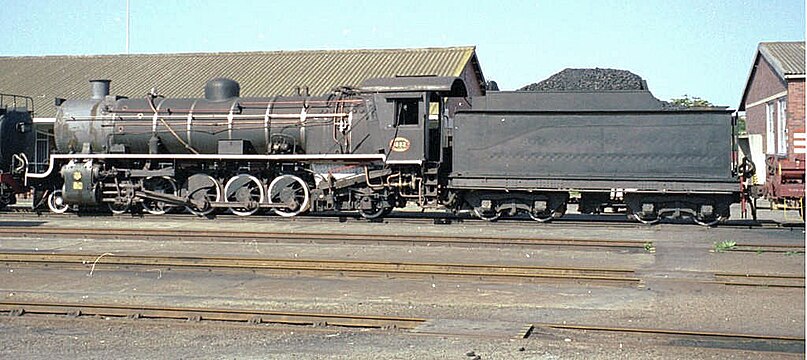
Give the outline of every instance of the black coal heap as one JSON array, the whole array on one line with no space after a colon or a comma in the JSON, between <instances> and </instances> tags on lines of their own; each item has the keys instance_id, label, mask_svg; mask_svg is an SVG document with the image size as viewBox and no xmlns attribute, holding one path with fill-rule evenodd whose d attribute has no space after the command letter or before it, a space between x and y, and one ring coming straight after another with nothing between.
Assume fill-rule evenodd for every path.
<instances>
[{"instance_id":1,"label":"black coal heap","mask_svg":"<svg viewBox=\"0 0 807 360\"><path fill-rule=\"evenodd\" d=\"M645 90L641 77L627 70L596 68L575 69L567 68L540 82L527 85L516 91L575 91L600 90Z\"/></svg>"}]
</instances>

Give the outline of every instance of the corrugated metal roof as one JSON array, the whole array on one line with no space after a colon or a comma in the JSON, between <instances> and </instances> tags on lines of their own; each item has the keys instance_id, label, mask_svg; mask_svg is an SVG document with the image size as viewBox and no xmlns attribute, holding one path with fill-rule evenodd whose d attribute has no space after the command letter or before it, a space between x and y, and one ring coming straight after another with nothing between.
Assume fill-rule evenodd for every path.
<instances>
[{"instance_id":1,"label":"corrugated metal roof","mask_svg":"<svg viewBox=\"0 0 807 360\"><path fill-rule=\"evenodd\" d=\"M792 75L805 75L805 42L763 42L759 44L759 51L765 58L783 78Z\"/></svg>"},{"instance_id":2,"label":"corrugated metal roof","mask_svg":"<svg viewBox=\"0 0 807 360\"><path fill-rule=\"evenodd\" d=\"M407 75L459 76L469 62L476 67L474 46L462 47L393 49L253 52L164 54L20 57L0 57L0 92L34 97L36 114L40 117L52 117L55 113L53 98L89 98L90 79L111 79L112 94L132 97L143 96L153 87L165 97L202 97L205 81L215 77L228 77L240 82L242 96L262 96L291 95L296 86L307 87L313 95L328 93L333 87L342 85L357 86L367 78ZM482 69L473 69L480 74Z\"/></svg>"}]
</instances>

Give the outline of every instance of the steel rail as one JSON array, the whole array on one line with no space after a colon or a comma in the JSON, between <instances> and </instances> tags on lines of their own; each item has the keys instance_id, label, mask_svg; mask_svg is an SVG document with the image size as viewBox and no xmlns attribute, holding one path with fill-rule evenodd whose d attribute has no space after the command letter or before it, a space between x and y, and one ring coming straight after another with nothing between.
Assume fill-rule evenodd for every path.
<instances>
[{"instance_id":1,"label":"steel rail","mask_svg":"<svg viewBox=\"0 0 807 360\"><path fill-rule=\"evenodd\" d=\"M758 244L760 245L744 243L740 243L724 253L730 253L734 252L741 253L796 253L803 254L805 251L805 247L803 243L799 245L797 244Z\"/></svg>"},{"instance_id":2,"label":"steel rail","mask_svg":"<svg viewBox=\"0 0 807 360\"><path fill-rule=\"evenodd\" d=\"M752 286L761 287L784 288L805 288L805 279L804 275L774 274L759 274L737 273L716 273L715 276L718 280L717 283L734 286Z\"/></svg>"},{"instance_id":3,"label":"steel rail","mask_svg":"<svg viewBox=\"0 0 807 360\"><path fill-rule=\"evenodd\" d=\"M644 328L633 328L606 326L590 325L560 324L552 323L536 323L530 324L533 328L528 332L524 334L527 339L535 327L569 330L594 331L607 332L636 333L656 335L678 335L687 336L710 337L764 340L797 341L804 342L805 338L801 336L768 335L756 334L703 331L682 330L674 329Z\"/></svg>"},{"instance_id":4,"label":"steel rail","mask_svg":"<svg viewBox=\"0 0 807 360\"><path fill-rule=\"evenodd\" d=\"M288 241L292 240L313 241L333 241L405 243L452 244L483 245L559 246L623 248L643 249L647 241L633 240L558 239L545 239L530 237L464 235L460 236L442 235L418 235L412 234L398 235L349 233L338 234L323 232L293 232L223 231L175 230L153 229L116 229L10 226L2 226L0 230L0 236L28 238L45 235L57 235L61 237L74 236L83 238L102 239L141 239L145 238L196 239L215 241Z\"/></svg>"},{"instance_id":5,"label":"steel rail","mask_svg":"<svg viewBox=\"0 0 807 360\"><path fill-rule=\"evenodd\" d=\"M292 325L337 326L342 327L388 329L412 329L428 320L423 318L386 316L337 314L293 312L251 309L173 307L140 305L61 303L40 303L0 301L0 313L6 312L10 315L36 314L49 315L123 317L135 319L143 318L150 319L177 319L193 321L208 321L241 322L256 324L266 323Z\"/></svg>"},{"instance_id":6,"label":"steel rail","mask_svg":"<svg viewBox=\"0 0 807 360\"><path fill-rule=\"evenodd\" d=\"M570 268L556 267L499 265L479 264L445 264L344 260L290 259L273 259L229 257L129 255L109 254L100 255L89 254L1 252L0 262L13 263L37 263L91 266L94 271L99 265L124 266L161 266L174 268L237 269L285 271L304 271L386 275L391 274L485 278L516 279L544 279L615 282L638 284L640 279L633 276L635 271L627 269Z\"/></svg>"},{"instance_id":7,"label":"steel rail","mask_svg":"<svg viewBox=\"0 0 807 360\"><path fill-rule=\"evenodd\" d=\"M702 225L688 224L672 224L646 225L632 221L623 216L607 215L601 215L580 219L566 218L556 219L549 223L537 223L533 220L528 218L515 218L499 219L496 224L511 226L536 227L560 227L564 226L587 227L630 228L648 228L671 225L675 227L693 227L702 228ZM430 213L426 215L419 213L408 213L394 213L384 218L384 222L430 224L438 222L443 223L449 223L455 221L470 225L490 226L491 223L475 218L447 213ZM350 219L365 223L369 221L359 217L358 213L350 212L336 214L326 213L309 214L291 219L257 215L247 218L226 214L215 214L215 221L246 221L257 218L262 220L287 222L294 221L308 221L312 222L333 221L343 221ZM771 221L750 221L739 219L720 224L720 228L741 228L765 230L788 230L794 227L803 227L803 223L779 223ZM34 218L79 218L78 214L72 213L57 214L42 212L27 208L14 207L2 212L4 217L25 217L30 216ZM196 215L188 214L173 214L157 215L143 214L142 217L178 220L196 220L200 218ZM102 211L94 213L90 212L83 213L81 217L89 217L110 218L110 214ZM117 215L112 218L130 217L135 215Z\"/></svg>"}]
</instances>

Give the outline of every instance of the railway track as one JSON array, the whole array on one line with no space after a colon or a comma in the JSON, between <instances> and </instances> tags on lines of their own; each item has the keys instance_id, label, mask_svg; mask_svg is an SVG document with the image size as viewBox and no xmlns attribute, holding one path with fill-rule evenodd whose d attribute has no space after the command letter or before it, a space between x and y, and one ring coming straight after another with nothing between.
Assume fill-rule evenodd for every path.
<instances>
[{"instance_id":1,"label":"railway track","mask_svg":"<svg viewBox=\"0 0 807 360\"><path fill-rule=\"evenodd\" d=\"M57 236L61 239L70 238L101 240L115 240L119 239L136 240L185 241L245 242L270 243L326 243L426 245L490 247L592 248L597 249L612 249L628 251L648 251L653 246L651 241L618 239L610 240L567 238L541 238L530 236L489 236L467 235L459 236L432 234L428 235L418 234L395 235L379 234L309 232L297 231L291 232L237 231L170 230L158 229L111 229L6 225L0 227L0 237L39 238ZM734 252L745 253L780 253L803 254L805 249L803 244L778 244L764 241L758 244L748 242L736 244L728 253Z\"/></svg>"},{"instance_id":2,"label":"railway track","mask_svg":"<svg viewBox=\"0 0 807 360\"><path fill-rule=\"evenodd\" d=\"M12 210L1 212L4 219L62 219L79 218L122 219L137 218L179 221L210 220L230 222L267 221L274 221L284 223L296 222L303 223L326 223L354 221L363 223L376 222L403 224L450 224L455 222L473 226L490 226L492 223L464 214L456 214L445 212L397 211L382 219L367 220L354 213L318 213L288 218L273 216L261 216L243 217L230 214L218 214L201 217L192 214L176 213L162 215L136 214L113 215L107 212L97 211L86 211L79 213L66 213L60 214L37 211L26 208L13 208ZM619 213L592 215L572 214L548 223L537 223L528 217L499 219L494 224L521 227L566 227L647 228L669 225L677 227L689 227L702 228L702 226L683 221L674 224L646 225L628 219L626 214ZM804 221L780 222L765 220L732 219L717 226L719 227L753 229L781 229L804 228Z\"/></svg>"},{"instance_id":3,"label":"railway track","mask_svg":"<svg viewBox=\"0 0 807 360\"><path fill-rule=\"evenodd\" d=\"M553 331L572 332L591 334L609 334L616 335L620 342L628 340L627 336L640 336L644 338L640 342L642 346L651 346L650 338L654 338L665 345L710 348L715 348L725 350L733 350L790 353L804 354L805 350L805 339L803 335L799 336L772 335L748 333L739 333L715 331L704 331L677 329L651 328L632 328L616 326L571 324L561 323L537 323L526 325L518 336L527 339L532 337L537 333L544 333Z\"/></svg>"},{"instance_id":4,"label":"railway track","mask_svg":"<svg viewBox=\"0 0 807 360\"><path fill-rule=\"evenodd\" d=\"M0 262L67 266L72 267L78 266L83 269L90 268L90 274L106 266L125 267L160 267L174 269L199 269L280 271L299 273L333 273L341 275L370 276L390 276L469 277L475 279L488 279L525 281L534 280L564 280L594 282L603 282L611 284L635 285L641 283L632 269L613 269L496 265L472 264L442 264L395 262L305 259L278 259L184 256L126 255L106 253L101 255L60 253L56 254L9 252L1 252Z\"/></svg>"},{"instance_id":5,"label":"railway track","mask_svg":"<svg viewBox=\"0 0 807 360\"><path fill-rule=\"evenodd\" d=\"M715 273L716 283L733 286L748 286L759 287L782 288L805 288L805 277L801 275L773 274L759 274L737 273Z\"/></svg>"},{"instance_id":6,"label":"railway track","mask_svg":"<svg viewBox=\"0 0 807 360\"><path fill-rule=\"evenodd\" d=\"M420 235L410 234L404 235L329 233L321 232L296 232L210 231L142 229L116 229L16 226L1 226L0 237L33 238L51 236L58 236L62 238L72 238L107 240L113 239L186 241L193 240L197 241L266 242L327 242L350 243L393 244L462 245L471 246L527 246L550 247L587 247L644 250L647 242L639 240L615 240L573 239L521 237L474 236L470 235L457 236L445 235Z\"/></svg>"},{"instance_id":7,"label":"railway track","mask_svg":"<svg viewBox=\"0 0 807 360\"><path fill-rule=\"evenodd\" d=\"M275 311L253 309L197 308L155 306L95 304L15 302L1 301L0 306L0 313L16 316L27 314L52 315L63 315L76 317L85 316L117 317L135 319L172 319L176 320L234 322L257 324L268 323L290 325L330 326L357 328L390 329L412 329L427 319L404 317L314 313Z\"/></svg>"},{"instance_id":8,"label":"railway track","mask_svg":"<svg viewBox=\"0 0 807 360\"><path fill-rule=\"evenodd\" d=\"M546 328L566 330L591 331L628 333L656 334L679 335L684 335L710 337L723 337L732 338L755 339L798 341L804 342L805 338L801 336L766 335L758 334L751 334L705 331L696 331L675 329L647 328L634 328L610 326L586 325L555 323L535 323L528 326L524 331L523 337L528 338L536 328Z\"/></svg>"},{"instance_id":9,"label":"railway track","mask_svg":"<svg viewBox=\"0 0 807 360\"><path fill-rule=\"evenodd\" d=\"M404 277L408 276L453 277L494 280L535 281L539 280L556 281L578 281L613 284L638 285L643 281L632 269L611 269L576 267L556 267L476 264L458 264L312 259L281 259L230 257L133 255L107 253L103 254L0 252L0 263L35 264L50 267L54 265L88 270L92 273L110 266L122 268L145 267L158 267L170 269L236 270L291 272L296 274L311 273L323 273L353 276ZM703 280L698 282L721 285L775 288L805 288L805 275L781 274L761 274L718 272L711 275L715 280Z\"/></svg>"},{"instance_id":10,"label":"railway track","mask_svg":"<svg viewBox=\"0 0 807 360\"><path fill-rule=\"evenodd\" d=\"M156 320L168 320L198 322L212 322L255 325L266 324L307 327L311 329L328 327L393 331L425 336L480 336L461 331L435 331L420 326L434 320L417 317L295 312L253 309L179 307L109 304L87 304L52 302L22 302L0 301L0 313L9 316L38 315L58 315L76 318L83 317L93 317ZM642 344L647 345L650 337L663 341L669 345L695 347L714 347L727 350L753 350L769 352L804 353L804 337L710 331L694 331L679 329L647 328L631 328L601 325L589 325L558 323L531 323L519 328L515 326L508 337L530 340L544 336L558 336L553 332L560 332L565 336L572 332L591 334L601 333L617 335L620 342L631 341L627 336L643 336ZM482 337L497 337L497 335L487 334Z\"/></svg>"},{"instance_id":11,"label":"railway track","mask_svg":"<svg viewBox=\"0 0 807 360\"><path fill-rule=\"evenodd\" d=\"M748 243L740 243L726 253L738 252L743 253L789 253L793 254L804 253L805 249L803 244L799 245L793 244L764 244L756 245Z\"/></svg>"}]
</instances>

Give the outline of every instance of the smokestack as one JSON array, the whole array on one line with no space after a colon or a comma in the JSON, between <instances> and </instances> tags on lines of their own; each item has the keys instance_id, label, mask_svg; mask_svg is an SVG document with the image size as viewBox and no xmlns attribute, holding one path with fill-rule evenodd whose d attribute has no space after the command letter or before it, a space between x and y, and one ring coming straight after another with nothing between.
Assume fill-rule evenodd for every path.
<instances>
[{"instance_id":1,"label":"smokestack","mask_svg":"<svg viewBox=\"0 0 807 360\"><path fill-rule=\"evenodd\" d=\"M98 100L104 99L104 97L110 94L110 86L111 80L102 79L100 80L90 80L91 85L91 89L92 99L100 99Z\"/></svg>"}]
</instances>

